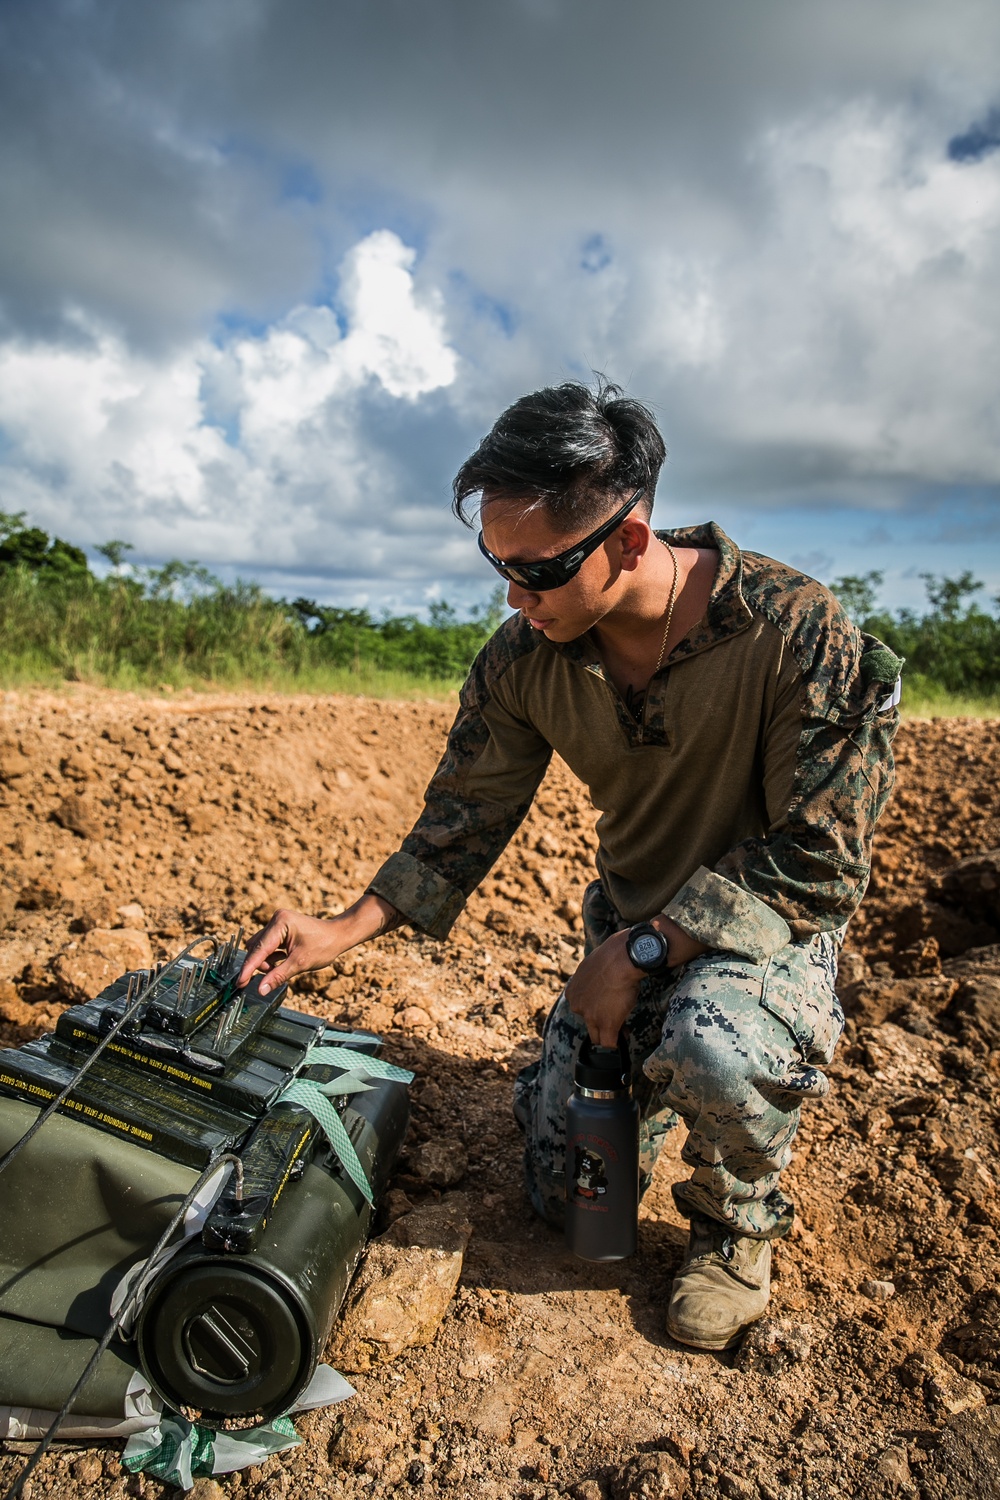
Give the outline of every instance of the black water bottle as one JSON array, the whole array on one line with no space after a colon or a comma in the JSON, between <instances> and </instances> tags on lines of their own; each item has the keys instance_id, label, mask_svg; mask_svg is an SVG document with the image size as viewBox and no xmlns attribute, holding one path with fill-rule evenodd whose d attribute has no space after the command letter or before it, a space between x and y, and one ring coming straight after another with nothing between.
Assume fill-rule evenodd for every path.
<instances>
[{"instance_id":1,"label":"black water bottle","mask_svg":"<svg viewBox=\"0 0 1000 1500\"><path fill-rule=\"evenodd\" d=\"M632 1096L628 1044L622 1036L617 1047L607 1049L585 1040L575 1070L575 1089L568 1099L566 1114L566 1239L570 1250L589 1261L619 1260L635 1253L637 1242L639 1157L639 1108Z\"/></svg>"}]
</instances>

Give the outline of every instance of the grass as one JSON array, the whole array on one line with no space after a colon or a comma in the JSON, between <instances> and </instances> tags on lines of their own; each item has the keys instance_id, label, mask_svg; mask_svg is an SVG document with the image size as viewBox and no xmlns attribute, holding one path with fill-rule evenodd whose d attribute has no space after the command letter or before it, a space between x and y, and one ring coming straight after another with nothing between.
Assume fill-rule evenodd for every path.
<instances>
[{"instance_id":1,"label":"grass","mask_svg":"<svg viewBox=\"0 0 1000 1500\"><path fill-rule=\"evenodd\" d=\"M178 664L157 675L139 671L125 662L109 672L79 667L66 673L41 660L0 658L0 690L62 690L75 683L120 691L146 694L243 692L288 694L361 696L383 699L453 701L461 687L462 677L444 678L363 664L356 667L336 667L322 664L306 666L298 670L273 669L251 676L236 666L207 678ZM956 717L984 719L1000 718L1000 695L976 696L953 694L915 675L905 678L901 710L903 719Z\"/></svg>"},{"instance_id":2,"label":"grass","mask_svg":"<svg viewBox=\"0 0 1000 1500\"><path fill-rule=\"evenodd\" d=\"M455 698L461 685L461 678L449 679L363 665L356 669L319 665L296 671L278 669L251 676L237 669L207 678L177 666L154 678L121 663L113 672L76 670L63 673L44 663L0 661L0 690L68 690L75 684L145 695L166 695L178 692L207 694L229 692L362 696L383 699L418 700L447 700Z\"/></svg>"},{"instance_id":3,"label":"grass","mask_svg":"<svg viewBox=\"0 0 1000 1500\"><path fill-rule=\"evenodd\" d=\"M45 581L23 567L0 569L0 686L7 688L57 687L70 681L127 691L243 689L307 693L351 693L382 697L449 697L494 625L490 611L462 622L447 605L435 605L430 623L410 617L375 620L364 611L327 609L304 602L273 601L252 585L212 585L189 598L178 598L147 582L114 578L98 581L90 575Z\"/></svg>"},{"instance_id":4,"label":"grass","mask_svg":"<svg viewBox=\"0 0 1000 1500\"><path fill-rule=\"evenodd\" d=\"M1000 718L1000 693L980 696L952 693L919 674L908 674L904 672L902 700L900 706L903 718L961 717L983 719Z\"/></svg>"},{"instance_id":5,"label":"grass","mask_svg":"<svg viewBox=\"0 0 1000 1500\"><path fill-rule=\"evenodd\" d=\"M0 654L0 690L61 690L74 683L120 691L147 694L235 692L362 696L382 699L453 700L461 687L462 675L440 676L360 661L350 666L306 660L294 666L272 661L249 668L238 659L216 660L209 674L186 665L182 658L161 657L157 662L140 665L117 653L110 663L106 655L76 650L68 665L56 665L48 654L30 651ZM917 673L903 675L902 718L962 717L984 719L1000 718L1000 694L978 696L952 693Z\"/></svg>"}]
</instances>

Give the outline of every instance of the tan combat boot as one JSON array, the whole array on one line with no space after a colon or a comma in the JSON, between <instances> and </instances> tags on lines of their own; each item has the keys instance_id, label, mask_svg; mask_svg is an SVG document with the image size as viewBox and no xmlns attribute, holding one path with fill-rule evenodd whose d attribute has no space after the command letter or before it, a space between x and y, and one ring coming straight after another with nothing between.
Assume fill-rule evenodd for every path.
<instances>
[{"instance_id":1,"label":"tan combat boot","mask_svg":"<svg viewBox=\"0 0 1000 1500\"><path fill-rule=\"evenodd\" d=\"M764 1314L770 1296L771 1242L738 1234L728 1226L700 1215L691 1217L689 1242L682 1266L676 1275L667 1314L667 1332L678 1342L705 1350L723 1350L735 1344L746 1327Z\"/></svg>"}]
</instances>

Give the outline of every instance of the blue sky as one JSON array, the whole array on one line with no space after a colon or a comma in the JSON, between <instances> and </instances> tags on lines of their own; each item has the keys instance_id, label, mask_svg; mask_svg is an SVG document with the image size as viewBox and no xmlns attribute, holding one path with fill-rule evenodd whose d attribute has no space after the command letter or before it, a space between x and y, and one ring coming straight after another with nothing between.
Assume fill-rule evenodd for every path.
<instances>
[{"instance_id":1,"label":"blue sky","mask_svg":"<svg viewBox=\"0 0 1000 1500\"><path fill-rule=\"evenodd\" d=\"M1000 427L996 413L1000 255L1000 11L981 0L710 1L695 7L677 0L515 0L480 8L449 0L373 0L363 8L334 0L175 0L7 0L0 21L0 503L86 546L121 536L144 562L179 556L323 600L411 610L438 596L471 605L491 590L472 538L449 515L450 476L506 404L527 390L599 369L655 408L671 451L655 512L663 525L716 518L742 545L790 560L825 580L880 569L888 604L920 606L923 573L972 571L1000 594Z\"/></svg>"}]
</instances>

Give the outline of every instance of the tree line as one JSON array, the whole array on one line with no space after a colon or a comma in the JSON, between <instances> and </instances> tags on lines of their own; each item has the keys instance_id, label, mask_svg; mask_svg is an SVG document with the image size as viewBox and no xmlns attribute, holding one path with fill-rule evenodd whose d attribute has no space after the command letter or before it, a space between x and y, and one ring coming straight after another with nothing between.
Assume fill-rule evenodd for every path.
<instances>
[{"instance_id":1,"label":"tree line","mask_svg":"<svg viewBox=\"0 0 1000 1500\"><path fill-rule=\"evenodd\" d=\"M992 699L1000 692L1000 596L993 597L993 614L982 607L975 597L983 591L983 586L968 569L955 578L922 573L928 607L921 613L907 607L890 612L878 604L878 592L884 580L880 571L838 578L831 586L849 614L865 630L877 636L906 661L904 680L918 686L929 684L951 694Z\"/></svg>"},{"instance_id":2,"label":"tree line","mask_svg":"<svg viewBox=\"0 0 1000 1500\"><path fill-rule=\"evenodd\" d=\"M366 609L329 606L304 598L273 600L258 584L241 580L227 585L201 564L174 559L157 568L128 565L129 544L115 539L96 548L111 568L103 578L94 574L83 550L28 523L24 514L0 512L0 635L6 679L63 678L149 684L192 678L221 682L307 679L328 669L361 676L375 671L443 682L457 681L505 614L502 589L464 619L445 601L431 604L427 621L412 615L376 617ZM976 599L984 587L968 570L955 577L922 574L928 605L922 613L911 609L887 610L878 603L882 572L837 578L831 586L852 618L906 659L910 688L990 699L1000 694L1000 595L989 613Z\"/></svg>"},{"instance_id":3,"label":"tree line","mask_svg":"<svg viewBox=\"0 0 1000 1500\"><path fill-rule=\"evenodd\" d=\"M445 601L431 604L427 621L412 615L374 617L367 609L330 607L305 598L273 600L257 583L240 580L228 585L198 563L174 559L157 568L127 565L128 544L116 539L95 548L111 566L104 578L93 573L84 551L27 523L23 513L0 512L0 636L7 679L60 676L72 679L155 683L194 678L222 682L306 679L325 669L357 674L392 673L446 682L460 677L505 614L502 590L464 619Z\"/></svg>"}]
</instances>

